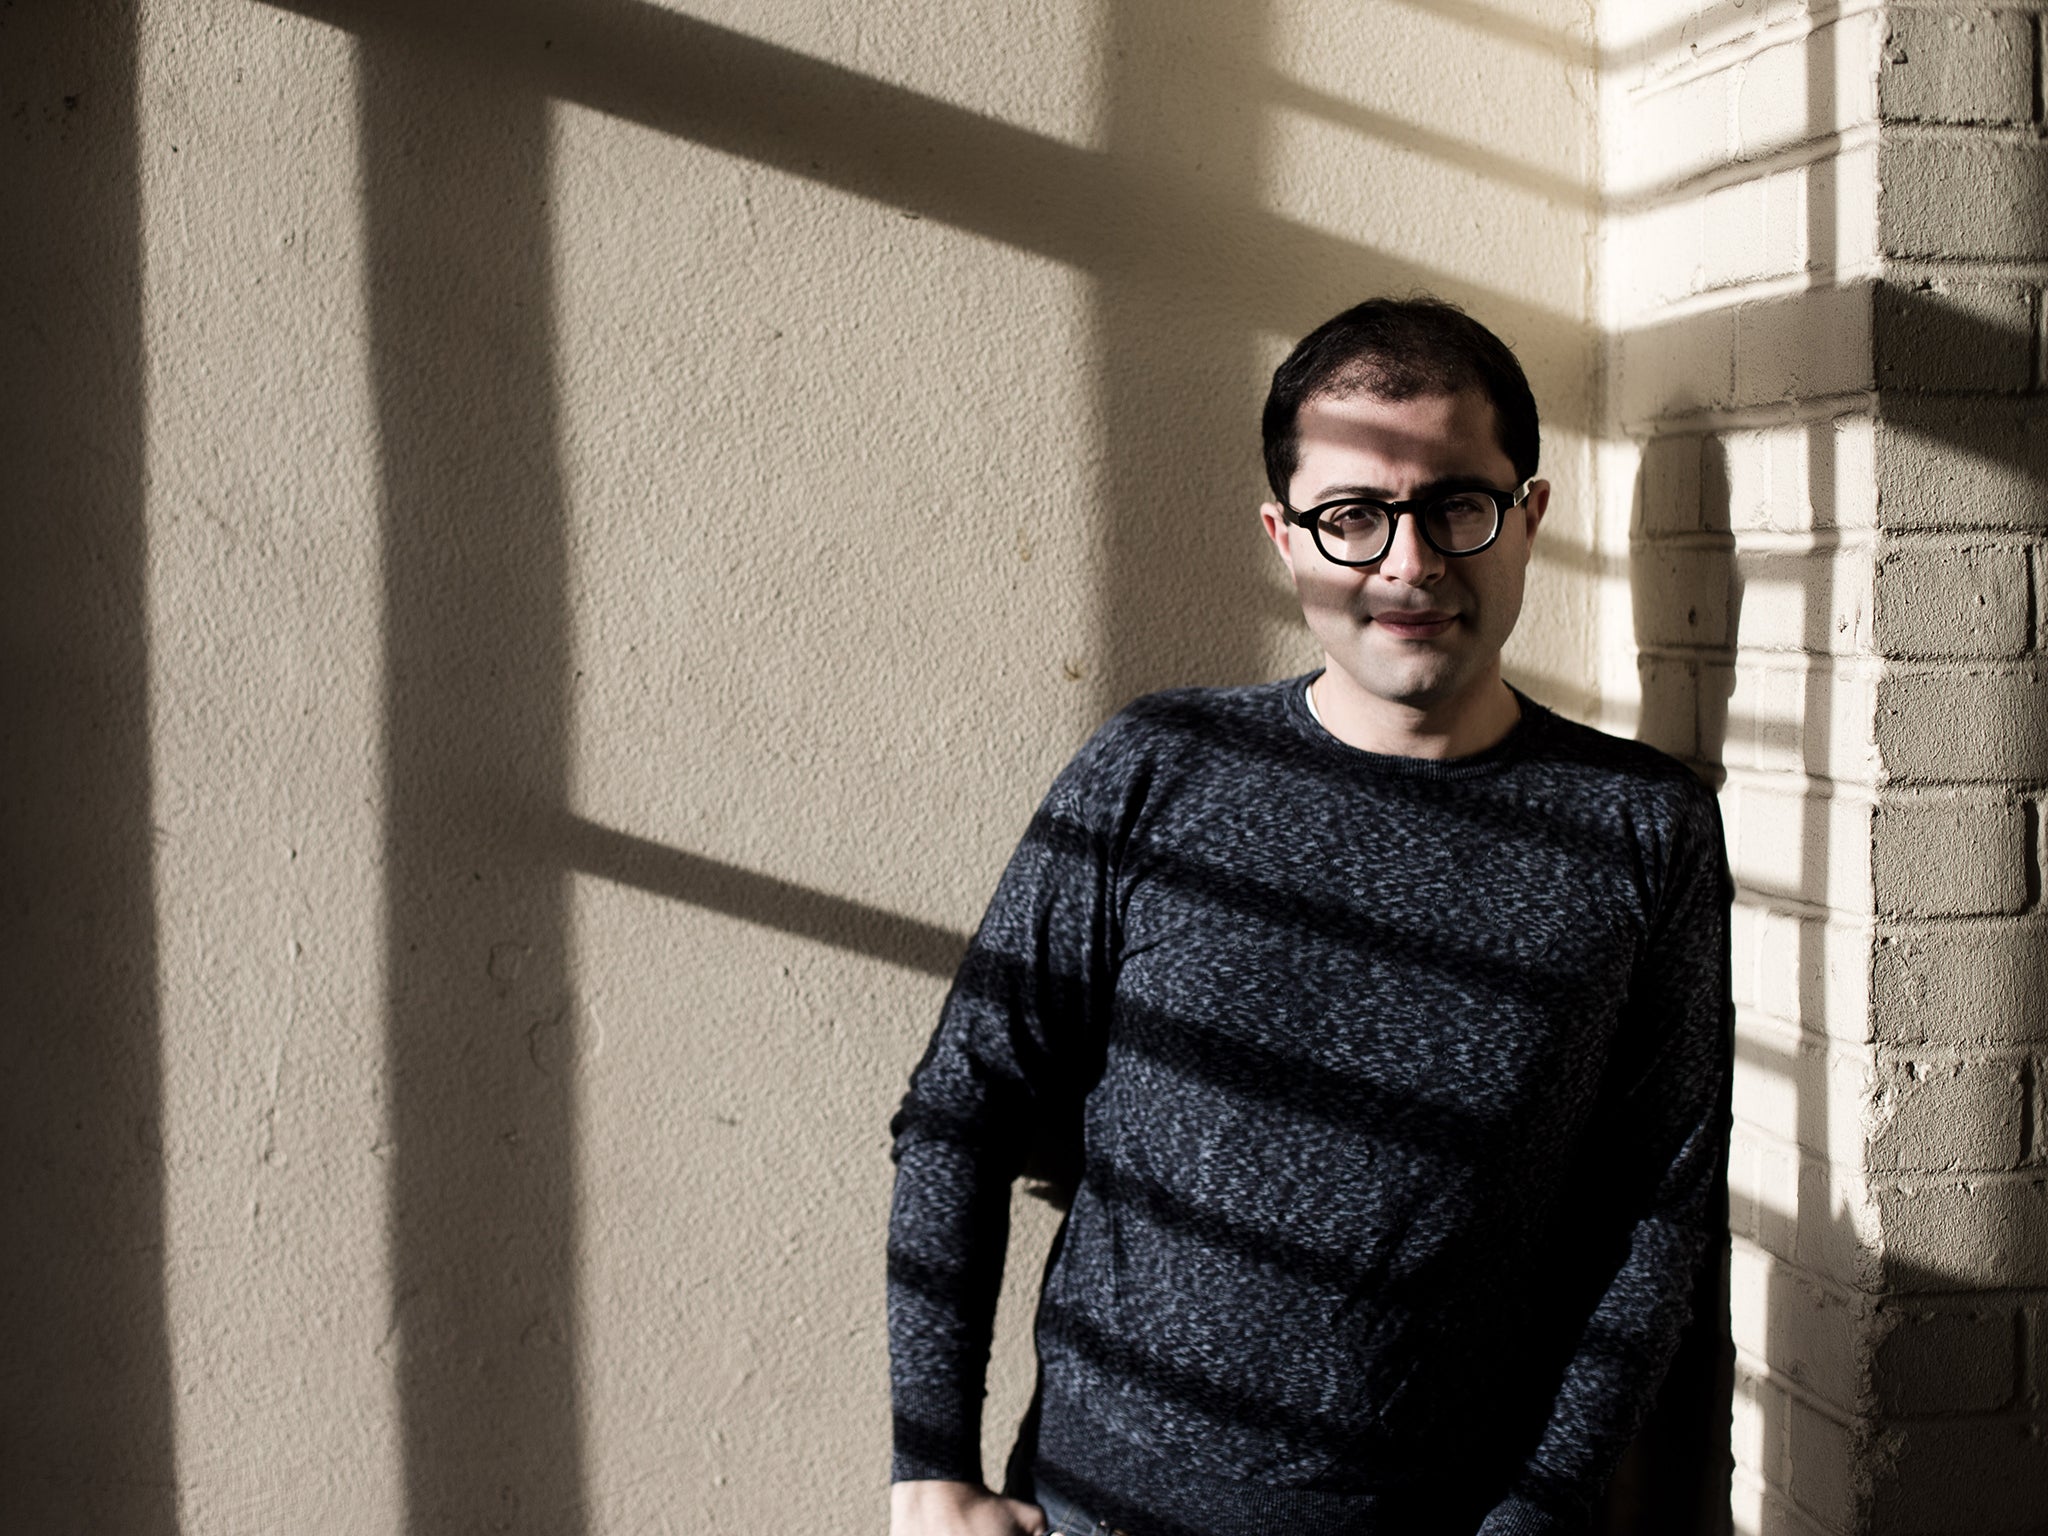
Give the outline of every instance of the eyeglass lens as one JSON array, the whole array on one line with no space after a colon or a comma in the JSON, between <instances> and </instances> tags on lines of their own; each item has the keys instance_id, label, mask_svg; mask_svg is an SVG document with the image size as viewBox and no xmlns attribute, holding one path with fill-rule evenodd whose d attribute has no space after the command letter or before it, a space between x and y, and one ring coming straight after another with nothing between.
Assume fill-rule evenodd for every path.
<instances>
[{"instance_id":1,"label":"eyeglass lens","mask_svg":"<svg viewBox=\"0 0 2048 1536\"><path fill-rule=\"evenodd\" d=\"M1366 563L1382 557L1391 544L1393 519L1385 508L1369 502L1351 502L1329 508L1315 520L1319 544L1330 558L1351 563ZM1477 551L1497 535L1500 513L1493 499L1473 491L1441 497L1419 511L1426 539L1440 551L1449 554Z\"/></svg>"}]
</instances>

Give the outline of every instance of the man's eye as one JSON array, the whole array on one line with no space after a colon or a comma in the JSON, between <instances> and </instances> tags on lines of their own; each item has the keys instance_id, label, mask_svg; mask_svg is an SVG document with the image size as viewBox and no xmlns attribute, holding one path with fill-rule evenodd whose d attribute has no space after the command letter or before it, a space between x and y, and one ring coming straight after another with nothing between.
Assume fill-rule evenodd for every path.
<instances>
[{"instance_id":1,"label":"man's eye","mask_svg":"<svg viewBox=\"0 0 2048 1536\"><path fill-rule=\"evenodd\" d=\"M1476 494L1463 493L1444 497L1429 508L1431 514L1452 523L1490 522L1496 514L1494 503L1488 498Z\"/></svg>"},{"instance_id":2,"label":"man's eye","mask_svg":"<svg viewBox=\"0 0 2048 1536\"><path fill-rule=\"evenodd\" d=\"M1434 509L1450 514L1467 513L1489 513L1494 509L1491 498L1472 492L1463 492L1444 496L1434 503Z\"/></svg>"},{"instance_id":3,"label":"man's eye","mask_svg":"<svg viewBox=\"0 0 2048 1536\"><path fill-rule=\"evenodd\" d=\"M1379 508L1366 505L1348 505L1334 508L1324 514L1322 519L1326 527L1338 532L1350 533L1377 528L1384 523L1384 514Z\"/></svg>"}]
</instances>

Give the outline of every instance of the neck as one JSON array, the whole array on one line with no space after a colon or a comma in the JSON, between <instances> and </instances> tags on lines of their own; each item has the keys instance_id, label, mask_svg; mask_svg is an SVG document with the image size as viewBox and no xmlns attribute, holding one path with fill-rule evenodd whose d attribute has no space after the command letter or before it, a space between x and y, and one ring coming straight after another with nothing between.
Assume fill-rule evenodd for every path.
<instances>
[{"instance_id":1,"label":"neck","mask_svg":"<svg viewBox=\"0 0 2048 1536\"><path fill-rule=\"evenodd\" d=\"M1338 668L1329 665L1312 686L1318 713L1327 731L1348 745L1377 754L1441 760L1474 755L1500 742L1520 719L1520 705L1496 669L1450 698L1414 705L1377 697L1362 689Z\"/></svg>"}]
</instances>

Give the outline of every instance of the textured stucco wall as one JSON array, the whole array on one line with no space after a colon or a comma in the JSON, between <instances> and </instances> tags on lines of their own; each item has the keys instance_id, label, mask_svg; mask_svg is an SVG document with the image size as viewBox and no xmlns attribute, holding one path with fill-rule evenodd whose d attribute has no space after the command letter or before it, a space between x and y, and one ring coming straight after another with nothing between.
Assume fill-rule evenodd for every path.
<instances>
[{"instance_id":1,"label":"textured stucco wall","mask_svg":"<svg viewBox=\"0 0 2048 1536\"><path fill-rule=\"evenodd\" d=\"M1603 566L1591 550L1593 95L1585 6L1213 2L655 5L97 0L6 20L9 173L32 217L10 219L7 424L25 558L7 573L27 689L10 725L9 847L26 850L6 978L21 1034L11 1220L41 1240L16 1300L2 1499L9 1529L228 1532L804 1530L879 1526L887 1433L881 1300L887 1116L933 1019L949 961L1050 774L1108 710L1147 687L1279 675L1310 655L1254 517L1262 379L1294 334L1367 292L1428 287L1462 300L1521 347L1546 414L1554 501L1515 674L1543 697L1593 713ZM1029 1391L1021 1319L1011 1315L993 1389L992 1448ZM1021 1201L1020 1251L1045 1241L1044 1208Z\"/></svg>"}]
</instances>

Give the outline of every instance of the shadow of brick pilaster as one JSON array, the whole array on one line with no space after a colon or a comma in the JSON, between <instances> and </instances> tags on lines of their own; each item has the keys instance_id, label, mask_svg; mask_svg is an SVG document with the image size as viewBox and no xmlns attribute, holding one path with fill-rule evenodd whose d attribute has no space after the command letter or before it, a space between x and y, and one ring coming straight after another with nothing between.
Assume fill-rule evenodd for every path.
<instances>
[{"instance_id":1,"label":"shadow of brick pilaster","mask_svg":"<svg viewBox=\"0 0 2048 1536\"><path fill-rule=\"evenodd\" d=\"M164 1288L164 1226L149 695L141 266L134 15L128 5L76 0L6 13L0 168L7 210L0 239L0 462L6 465L4 536L0 534L0 631L6 638L0 717L0 955L0 1218L9 1256L0 1270L0 1530L172 1536L178 1528L171 1369Z\"/></svg>"}]
</instances>

